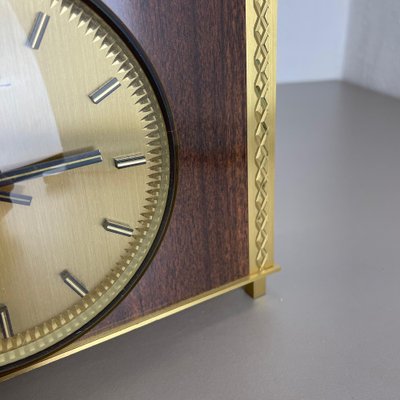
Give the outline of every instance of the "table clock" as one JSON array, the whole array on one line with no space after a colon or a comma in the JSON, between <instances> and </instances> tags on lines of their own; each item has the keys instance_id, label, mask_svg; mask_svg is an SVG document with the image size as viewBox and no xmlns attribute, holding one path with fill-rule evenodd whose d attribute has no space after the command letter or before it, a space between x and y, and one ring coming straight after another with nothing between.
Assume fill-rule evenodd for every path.
<instances>
[{"instance_id":1,"label":"table clock","mask_svg":"<svg viewBox=\"0 0 400 400\"><path fill-rule=\"evenodd\" d=\"M31 0L5 0L0 2L0 373L3 380L54 361L242 286L253 297L264 295L266 276L278 270L273 257L273 202L274 188L276 0Z\"/></svg>"}]
</instances>

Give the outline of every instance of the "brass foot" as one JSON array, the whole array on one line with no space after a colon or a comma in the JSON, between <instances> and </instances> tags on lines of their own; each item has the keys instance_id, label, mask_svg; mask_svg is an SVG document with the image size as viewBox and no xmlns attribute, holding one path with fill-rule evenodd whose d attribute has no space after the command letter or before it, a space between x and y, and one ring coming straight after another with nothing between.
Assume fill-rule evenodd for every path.
<instances>
[{"instance_id":1,"label":"brass foot","mask_svg":"<svg viewBox=\"0 0 400 400\"><path fill-rule=\"evenodd\" d=\"M254 299L256 299L265 295L266 293L266 278L262 278L262 279L256 281L245 286L244 289L248 295Z\"/></svg>"}]
</instances>

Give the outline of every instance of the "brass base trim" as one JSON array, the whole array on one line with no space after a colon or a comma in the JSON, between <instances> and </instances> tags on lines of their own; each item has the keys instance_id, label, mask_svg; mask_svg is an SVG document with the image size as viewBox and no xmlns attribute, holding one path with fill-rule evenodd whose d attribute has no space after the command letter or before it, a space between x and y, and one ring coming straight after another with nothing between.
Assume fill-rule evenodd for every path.
<instances>
[{"instance_id":1,"label":"brass base trim","mask_svg":"<svg viewBox=\"0 0 400 400\"><path fill-rule=\"evenodd\" d=\"M21 369L0 377L0 382L2 382L62 359L74 354L92 347L157 321L217 297L234 290L242 287L246 288L252 285L256 288L263 284L259 282L265 282L267 276L280 270L280 266L273 266L267 270L256 273L201 294L140 318L87 339L79 340L57 353L33 365ZM259 296L251 296L255 298Z\"/></svg>"}]
</instances>

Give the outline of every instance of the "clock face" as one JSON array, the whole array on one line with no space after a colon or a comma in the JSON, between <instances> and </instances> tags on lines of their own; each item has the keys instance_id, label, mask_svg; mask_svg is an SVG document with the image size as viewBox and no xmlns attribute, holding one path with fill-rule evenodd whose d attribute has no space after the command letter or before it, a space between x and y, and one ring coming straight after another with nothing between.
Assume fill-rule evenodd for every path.
<instances>
[{"instance_id":1,"label":"clock face","mask_svg":"<svg viewBox=\"0 0 400 400\"><path fill-rule=\"evenodd\" d=\"M171 135L172 125L158 84L135 41L110 26L117 22L103 7L95 8L92 1L68 0L0 0L0 304L0 371L31 361L62 346L90 327L108 312L138 280L149 263L162 236L169 214L173 195L174 169L174 153Z\"/></svg>"}]
</instances>

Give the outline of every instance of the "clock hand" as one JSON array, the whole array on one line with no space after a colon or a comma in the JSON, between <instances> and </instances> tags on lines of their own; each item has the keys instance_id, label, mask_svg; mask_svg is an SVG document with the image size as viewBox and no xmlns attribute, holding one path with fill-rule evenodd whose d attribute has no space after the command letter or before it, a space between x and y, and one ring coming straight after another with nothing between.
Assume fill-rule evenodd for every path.
<instances>
[{"instance_id":1,"label":"clock hand","mask_svg":"<svg viewBox=\"0 0 400 400\"><path fill-rule=\"evenodd\" d=\"M32 201L32 197L30 196L23 195L0 191L0 202L5 202L15 204L25 205L26 206L30 206Z\"/></svg>"},{"instance_id":2,"label":"clock hand","mask_svg":"<svg viewBox=\"0 0 400 400\"><path fill-rule=\"evenodd\" d=\"M94 150L96 151L87 152L75 155L60 158L56 160L35 164L20 168L0 174L0 187L9 185L30 179L48 176L61 173L70 170L102 162L103 161L100 150Z\"/></svg>"}]
</instances>

